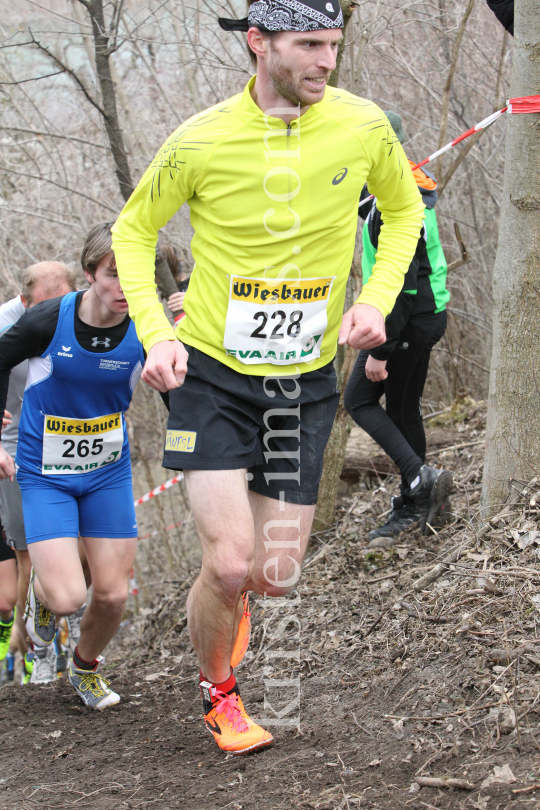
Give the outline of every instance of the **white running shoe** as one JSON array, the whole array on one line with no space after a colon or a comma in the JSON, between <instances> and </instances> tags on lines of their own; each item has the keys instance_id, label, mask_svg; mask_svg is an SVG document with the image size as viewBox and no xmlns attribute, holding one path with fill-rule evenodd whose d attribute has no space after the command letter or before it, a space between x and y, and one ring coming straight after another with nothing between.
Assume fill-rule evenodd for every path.
<instances>
[{"instance_id":1,"label":"white running shoe","mask_svg":"<svg viewBox=\"0 0 540 810\"><path fill-rule=\"evenodd\" d=\"M71 660L69 671L69 680L84 703L91 708L101 710L120 702L120 696L109 688L109 681L102 677L97 671L97 665L95 670L88 670L78 669Z\"/></svg>"},{"instance_id":2,"label":"white running shoe","mask_svg":"<svg viewBox=\"0 0 540 810\"><path fill-rule=\"evenodd\" d=\"M35 684L44 684L52 682L56 680L57 653L54 644L43 647L34 646L34 657L32 673L30 679L30 683Z\"/></svg>"},{"instance_id":3,"label":"white running shoe","mask_svg":"<svg viewBox=\"0 0 540 810\"><path fill-rule=\"evenodd\" d=\"M56 622L55 615L44 606L38 599L36 595L34 586L35 576L35 570L32 568L24 615L24 620L26 629L29 636L34 645L40 647L51 644L54 639L56 631Z\"/></svg>"}]
</instances>

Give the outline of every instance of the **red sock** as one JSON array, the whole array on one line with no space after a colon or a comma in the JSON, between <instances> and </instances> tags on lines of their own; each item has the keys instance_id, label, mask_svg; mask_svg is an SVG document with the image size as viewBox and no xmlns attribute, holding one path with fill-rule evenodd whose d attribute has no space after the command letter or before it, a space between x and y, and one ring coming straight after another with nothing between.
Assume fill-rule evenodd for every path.
<instances>
[{"instance_id":1,"label":"red sock","mask_svg":"<svg viewBox=\"0 0 540 810\"><path fill-rule=\"evenodd\" d=\"M95 669L98 664L98 660L94 659L91 663L83 659L80 655L78 651L78 646L76 646L73 655L73 661L76 667L76 668L90 671Z\"/></svg>"},{"instance_id":2,"label":"red sock","mask_svg":"<svg viewBox=\"0 0 540 810\"><path fill-rule=\"evenodd\" d=\"M231 674L224 682L220 683L212 683L212 686L218 691L226 693L230 692L236 685L236 678L231 668ZM205 681L209 682L207 678L203 675L202 670L200 670L199 677L199 682Z\"/></svg>"}]
</instances>

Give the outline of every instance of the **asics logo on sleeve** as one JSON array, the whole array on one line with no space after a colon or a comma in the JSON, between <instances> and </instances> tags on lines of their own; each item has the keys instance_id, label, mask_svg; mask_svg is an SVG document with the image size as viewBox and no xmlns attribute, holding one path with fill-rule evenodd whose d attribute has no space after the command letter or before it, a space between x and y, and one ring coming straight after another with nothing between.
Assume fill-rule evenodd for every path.
<instances>
[{"instance_id":1,"label":"asics logo on sleeve","mask_svg":"<svg viewBox=\"0 0 540 810\"><path fill-rule=\"evenodd\" d=\"M344 179L348 172L348 168L342 168L338 173L332 180L332 185L337 185L342 182L343 178Z\"/></svg>"},{"instance_id":2,"label":"asics logo on sleeve","mask_svg":"<svg viewBox=\"0 0 540 810\"><path fill-rule=\"evenodd\" d=\"M110 338L106 338L103 340L99 340L98 337L93 337L92 340L92 347L97 347L98 345L102 345L106 348L109 348L110 344Z\"/></svg>"}]
</instances>

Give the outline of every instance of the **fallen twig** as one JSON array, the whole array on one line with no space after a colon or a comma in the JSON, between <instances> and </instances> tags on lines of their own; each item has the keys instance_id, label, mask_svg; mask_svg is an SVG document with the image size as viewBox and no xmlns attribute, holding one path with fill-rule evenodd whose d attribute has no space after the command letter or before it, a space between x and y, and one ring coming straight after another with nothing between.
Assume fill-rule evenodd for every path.
<instances>
[{"instance_id":1,"label":"fallen twig","mask_svg":"<svg viewBox=\"0 0 540 810\"><path fill-rule=\"evenodd\" d=\"M400 572L398 571L393 573L388 574L372 579L367 579L364 581L368 584L374 584L384 580L392 579L400 576Z\"/></svg>"},{"instance_id":2,"label":"fallen twig","mask_svg":"<svg viewBox=\"0 0 540 810\"><path fill-rule=\"evenodd\" d=\"M449 565L458 561L464 552L468 550L476 544L477 540L489 531L490 526L487 522L479 531L477 537L474 537L465 542L448 555L444 560L413 583L413 589L417 591L422 589L436 580L446 571Z\"/></svg>"},{"instance_id":3,"label":"fallen twig","mask_svg":"<svg viewBox=\"0 0 540 810\"><path fill-rule=\"evenodd\" d=\"M429 456L437 454L448 451L460 449L471 446L474 446L485 442L485 438L483 438L478 440L450 446L448 447L442 447L438 449L427 452L425 456Z\"/></svg>"},{"instance_id":4,"label":"fallen twig","mask_svg":"<svg viewBox=\"0 0 540 810\"><path fill-rule=\"evenodd\" d=\"M537 783L524 788L512 789L512 793L515 794L530 793L537 790L538 789L540 789L540 783Z\"/></svg>"},{"instance_id":5,"label":"fallen twig","mask_svg":"<svg viewBox=\"0 0 540 810\"><path fill-rule=\"evenodd\" d=\"M423 777L417 776L414 781L422 787L453 788L465 790L474 790L474 784L466 780L461 779L449 778Z\"/></svg>"},{"instance_id":6,"label":"fallen twig","mask_svg":"<svg viewBox=\"0 0 540 810\"><path fill-rule=\"evenodd\" d=\"M473 711L476 712L488 708L492 708L501 705L499 701L495 702L492 702L478 706L473 706L447 714L434 715L428 716L413 716L383 715L385 719L393 720L416 721L430 722L434 720L445 720L449 718L463 715Z\"/></svg>"}]
</instances>

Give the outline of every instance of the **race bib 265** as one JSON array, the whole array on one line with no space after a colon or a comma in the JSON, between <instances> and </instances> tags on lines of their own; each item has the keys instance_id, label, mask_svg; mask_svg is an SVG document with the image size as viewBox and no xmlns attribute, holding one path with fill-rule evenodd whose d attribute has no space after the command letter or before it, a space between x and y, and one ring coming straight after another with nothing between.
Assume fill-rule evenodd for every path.
<instances>
[{"instance_id":1,"label":"race bib 265","mask_svg":"<svg viewBox=\"0 0 540 810\"><path fill-rule=\"evenodd\" d=\"M66 418L59 416L46 415L44 422L42 474L78 474L91 472L119 460L121 456L124 436L123 432L122 413L116 413L88 420Z\"/></svg>"}]
</instances>

